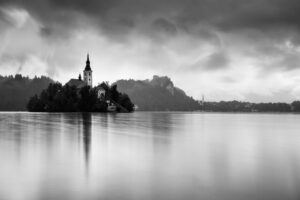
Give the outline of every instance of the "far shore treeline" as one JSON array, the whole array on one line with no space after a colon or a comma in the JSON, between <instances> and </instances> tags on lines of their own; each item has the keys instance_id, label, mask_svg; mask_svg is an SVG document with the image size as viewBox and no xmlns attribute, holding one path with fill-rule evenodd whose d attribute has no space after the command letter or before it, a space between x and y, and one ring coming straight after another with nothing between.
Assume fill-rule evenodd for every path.
<instances>
[{"instance_id":1,"label":"far shore treeline","mask_svg":"<svg viewBox=\"0 0 300 200\"><path fill-rule=\"evenodd\" d=\"M188 96L181 90L173 85L172 81L167 77L162 77L154 76L152 80L120 80L113 84L118 86L118 91L116 86L112 87L109 86L109 91L106 98L115 100L126 107L133 109L133 103L137 105L139 111L195 111L218 112L300 112L300 101L295 101L291 103L255 103L235 101L206 102L202 103ZM35 111L104 111L106 106L102 103L95 99L96 95L94 89L83 88L79 91L71 87L62 85L45 76L30 78L19 74L12 76L0 76L0 111L27 111L25 110Z\"/></svg>"},{"instance_id":2,"label":"far shore treeline","mask_svg":"<svg viewBox=\"0 0 300 200\"><path fill-rule=\"evenodd\" d=\"M45 76L31 78L27 77L17 74L18 75L2 76L0 74L0 111L26 111L26 105L30 97L36 94L40 94L43 89L47 88L49 84L54 82L53 80Z\"/></svg>"},{"instance_id":3,"label":"far shore treeline","mask_svg":"<svg viewBox=\"0 0 300 200\"><path fill-rule=\"evenodd\" d=\"M290 104L286 103L252 103L248 102L232 101L221 101L219 102L205 102L202 106L202 110L210 112L300 112L300 101L295 101Z\"/></svg>"}]
</instances>

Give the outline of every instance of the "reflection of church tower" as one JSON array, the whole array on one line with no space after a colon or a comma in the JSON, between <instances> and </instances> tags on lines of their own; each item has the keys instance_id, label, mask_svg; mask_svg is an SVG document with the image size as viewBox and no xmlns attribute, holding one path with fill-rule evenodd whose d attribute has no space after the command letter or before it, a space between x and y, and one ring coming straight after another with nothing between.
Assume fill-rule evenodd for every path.
<instances>
[{"instance_id":1,"label":"reflection of church tower","mask_svg":"<svg viewBox=\"0 0 300 200\"><path fill-rule=\"evenodd\" d=\"M84 113L82 114L83 130L83 137L82 135L83 141L84 153L86 168L88 174L89 168L89 162L91 146L92 128L91 129L92 121L92 117L90 113Z\"/></svg>"},{"instance_id":2,"label":"reflection of church tower","mask_svg":"<svg viewBox=\"0 0 300 200\"><path fill-rule=\"evenodd\" d=\"M90 65L89 55L88 53L87 58L86 65L84 71L83 70L84 77L84 81L86 82L88 86L92 87L92 71Z\"/></svg>"}]
</instances>

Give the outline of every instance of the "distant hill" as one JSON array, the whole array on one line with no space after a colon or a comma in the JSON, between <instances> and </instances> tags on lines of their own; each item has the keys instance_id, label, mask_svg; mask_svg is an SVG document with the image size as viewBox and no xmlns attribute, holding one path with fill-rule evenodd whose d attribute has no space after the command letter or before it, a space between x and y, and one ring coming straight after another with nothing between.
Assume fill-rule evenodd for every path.
<instances>
[{"instance_id":1,"label":"distant hill","mask_svg":"<svg viewBox=\"0 0 300 200\"><path fill-rule=\"evenodd\" d=\"M199 110L200 106L198 102L191 97L187 96L184 91L174 86L174 85L170 78L165 76L164 77L154 76L152 80L120 80L114 83L117 85L119 91L125 93L129 95L133 103L138 106L138 110L149 111L190 111Z\"/></svg>"},{"instance_id":2,"label":"distant hill","mask_svg":"<svg viewBox=\"0 0 300 200\"><path fill-rule=\"evenodd\" d=\"M0 76L0 111L25 111L26 109L26 105L30 97L34 95L35 94L39 94L43 89L47 88L50 83L54 82L53 80L49 78L44 76L40 77L36 77L32 79L25 77L21 75L18 74L14 76Z\"/></svg>"}]
</instances>

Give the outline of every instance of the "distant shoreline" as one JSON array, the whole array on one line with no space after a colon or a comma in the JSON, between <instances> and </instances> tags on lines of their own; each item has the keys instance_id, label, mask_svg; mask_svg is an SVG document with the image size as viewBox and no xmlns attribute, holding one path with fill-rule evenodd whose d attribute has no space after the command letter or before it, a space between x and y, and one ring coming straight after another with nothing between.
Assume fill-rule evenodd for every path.
<instances>
[{"instance_id":1,"label":"distant shoreline","mask_svg":"<svg viewBox=\"0 0 300 200\"><path fill-rule=\"evenodd\" d=\"M255 103L238 101L234 100L230 101L207 101L196 99L185 94L185 92L174 85L170 78L166 76L155 76L150 80L119 80L112 84L107 90L107 97L105 100L117 99L116 96L122 97L126 99L124 94L128 94L127 103L122 100L122 104L127 106L134 111L176 111L197 112L201 111L210 112L221 112L260 113L262 112L267 113L282 113L291 113L300 112L300 101L295 101L291 103L282 103L278 102L274 103ZM14 76L0 76L0 89L1 93L0 104L0 111L17 111L22 112L27 111L26 106L31 97L38 94L40 94L49 87L50 84L57 84L59 83L46 76L30 78L18 74ZM66 106L68 101L72 95L65 93L67 94L58 96L60 101L58 102L60 107L51 111L73 111L77 112L82 111L92 111L95 109L83 108L79 109L77 105L78 101L74 99L75 105L69 105L70 109L66 110ZM107 109L102 109L103 105L98 104L98 108L97 111L104 111ZM32 105L30 110L31 111L38 111L43 109L35 109ZM75 92L69 88L68 90L65 88L67 92ZM114 95L111 94L112 89L115 89L115 90ZM119 86L117 91L115 87L111 88L115 85ZM34 100L39 100L40 95ZM36 105L37 101L36 101L31 104ZM83 105L90 105L90 103L86 103ZM50 111L50 110L42 110L45 111ZM64 86L58 86L59 88ZM92 92L86 92L90 94ZM131 101L133 105L131 106Z\"/></svg>"}]
</instances>

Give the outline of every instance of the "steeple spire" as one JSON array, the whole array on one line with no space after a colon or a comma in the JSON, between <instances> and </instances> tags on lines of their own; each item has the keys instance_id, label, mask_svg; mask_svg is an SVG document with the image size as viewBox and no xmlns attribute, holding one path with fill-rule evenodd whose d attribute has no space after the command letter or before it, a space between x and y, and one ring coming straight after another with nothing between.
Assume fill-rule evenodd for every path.
<instances>
[{"instance_id":1,"label":"steeple spire","mask_svg":"<svg viewBox=\"0 0 300 200\"><path fill-rule=\"evenodd\" d=\"M87 55L87 59L85 68L83 72L84 78L84 80L88 86L92 87L92 71L90 66L89 53Z\"/></svg>"},{"instance_id":2,"label":"steeple spire","mask_svg":"<svg viewBox=\"0 0 300 200\"><path fill-rule=\"evenodd\" d=\"M87 55L87 59L86 64L85 71L91 71L90 63L89 56L89 52Z\"/></svg>"}]
</instances>

